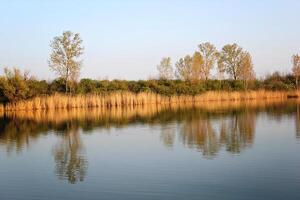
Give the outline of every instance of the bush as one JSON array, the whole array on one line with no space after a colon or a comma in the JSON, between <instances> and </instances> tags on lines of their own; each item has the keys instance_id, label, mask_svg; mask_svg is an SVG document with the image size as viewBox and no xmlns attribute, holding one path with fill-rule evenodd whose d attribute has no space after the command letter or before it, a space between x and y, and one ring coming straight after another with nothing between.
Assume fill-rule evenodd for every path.
<instances>
[{"instance_id":1,"label":"bush","mask_svg":"<svg viewBox=\"0 0 300 200\"><path fill-rule=\"evenodd\" d=\"M0 78L0 88L1 92L0 93L3 95L1 99L5 102L9 101L10 102L14 102L18 101L23 100L29 97L29 94L30 90L27 83L27 73L23 73L19 70L15 68L11 69L5 68L4 70L5 76Z\"/></svg>"}]
</instances>

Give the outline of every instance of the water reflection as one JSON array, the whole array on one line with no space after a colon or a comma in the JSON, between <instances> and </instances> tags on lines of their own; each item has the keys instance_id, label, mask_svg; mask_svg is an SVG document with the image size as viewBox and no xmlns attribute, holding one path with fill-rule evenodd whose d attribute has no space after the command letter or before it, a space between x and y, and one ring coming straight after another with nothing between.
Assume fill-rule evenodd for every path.
<instances>
[{"instance_id":1,"label":"water reflection","mask_svg":"<svg viewBox=\"0 0 300 200\"><path fill-rule=\"evenodd\" d=\"M232 117L227 125L225 125L223 132L222 130L221 139L221 143L225 145L227 150L233 153L238 153L243 149L252 144L254 139L255 128L256 114L250 111L246 111L244 112L236 115Z\"/></svg>"},{"instance_id":2,"label":"water reflection","mask_svg":"<svg viewBox=\"0 0 300 200\"><path fill-rule=\"evenodd\" d=\"M252 101L250 102L202 103L198 105L165 105L142 107L133 107L107 110L105 109L83 110L79 109L70 110L44 111L9 113L4 113L0 120L0 146L5 148L8 155L14 152L18 153L32 145L42 135L55 134L58 141L52 148L52 153L55 163L55 173L59 179L66 180L70 183L76 183L84 180L88 170L88 161L83 142L80 134L89 133L96 128L110 129L111 127L120 128L142 124L149 126L160 126L160 141L168 148L172 148L178 139L179 144L201 152L203 158L210 159L217 157L219 152L226 151L235 154L239 154L244 150L253 145L255 136L255 129L258 115L262 113L269 117L279 120L285 116L295 117L296 136L300 139L300 107L298 102L284 101L258 102Z\"/></svg>"},{"instance_id":3,"label":"water reflection","mask_svg":"<svg viewBox=\"0 0 300 200\"><path fill-rule=\"evenodd\" d=\"M296 136L299 140L300 138L300 105L298 104L297 103L296 110L295 124L296 126Z\"/></svg>"},{"instance_id":4,"label":"water reflection","mask_svg":"<svg viewBox=\"0 0 300 200\"><path fill-rule=\"evenodd\" d=\"M62 180L66 179L73 184L79 181L83 181L87 171L87 161L84 149L79 132L79 128L75 126L71 122L67 127L65 132L63 132L59 141L53 148L53 154L55 162L56 174Z\"/></svg>"},{"instance_id":5,"label":"water reflection","mask_svg":"<svg viewBox=\"0 0 300 200\"><path fill-rule=\"evenodd\" d=\"M163 142L163 143L165 146L170 148L173 147L174 142L176 134L176 130L173 126L169 125L162 125L161 128L161 132L160 137Z\"/></svg>"},{"instance_id":6,"label":"water reflection","mask_svg":"<svg viewBox=\"0 0 300 200\"><path fill-rule=\"evenodd\" d=\"M216 132L212 126L211 121L209 118L199 117L201 118L193 118L184 120L182 126L180 130L180 138L181 142L191 148L196 148L201 151L202 151L203 155L208 158L211 157L215 156L219 149L219 145L217 137L218 137Z\"/></svg>"}]
</instances>

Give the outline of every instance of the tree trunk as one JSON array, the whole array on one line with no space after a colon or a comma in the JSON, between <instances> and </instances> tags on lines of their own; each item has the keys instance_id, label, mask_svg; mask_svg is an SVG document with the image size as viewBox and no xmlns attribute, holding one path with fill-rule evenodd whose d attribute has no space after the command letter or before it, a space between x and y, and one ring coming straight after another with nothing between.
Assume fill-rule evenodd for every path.
<instances>
[{"instance_id":1,"label":"tree trunk","mask_svg":"<svg viewBox=\"0 0 300 200\"><path fill-rule=\"evenodd\" d=\"M65 83L65 92L67 95L68 91L68 82L66 78Z\"/></svg>"}]
</instances>

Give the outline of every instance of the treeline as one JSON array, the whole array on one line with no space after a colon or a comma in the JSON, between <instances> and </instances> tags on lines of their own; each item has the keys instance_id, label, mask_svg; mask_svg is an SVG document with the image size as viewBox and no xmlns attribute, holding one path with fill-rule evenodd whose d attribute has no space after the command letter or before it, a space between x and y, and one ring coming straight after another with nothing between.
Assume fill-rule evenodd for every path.
<instances>
[{"instance_id":1,"label":"treeline","mask_svg":"<svg viewBox=\"0 0 300 200\"><path fill-rule=\"evenodd\" d=\"M258 80L254 80L247 85L247 89L243 81L230 79L222 80L216 80L212 79L195 82L177 79L176 80L158 79L133 81L121 80L96 80L84 78L77 82L68 82L68 93L73 95L80 94L107 94L119 91L123 91L135 93L150 92L168 96L179 95L197 95L207 91L240 91L248 89L251 90L259 90L263 89L268 90L292 90L296 88L296 78L292 75L283 75L277 72L275 72L264 79ZM43 96L58 93L67 93L65 80L59 78L49 82L44 80L39 80L16 68L10 69L5 68L3 76L0 76L0 103L15 102L32 98L38 96Z\"/></svg>"},{"instance_id":2,"label":"treeline","mask_svg":"<svg viewBox=\"0 0 300 200\"><path fill-rule=\"evenodd\" d=\"M167 79L169 80L174 78L192 82L197 82L201 80L207 80L213 77L211 72L215 67L217 72L215 78L220 79L228 78L234 80L240 80L244 82L245 87L247 87L248 82L255 79L255 73L253 67L252 58L249 52L248 52L241 47L234 43L225 45L219 52L214 45L208 42L198 45L198 49L194 52L192 56L187 55L179 59L175 64L175 70L172 65L170 57L164 57L161 61L157 68L159 72L159 79Z\"/></svg>"},{"instance_id":3,"label":"treeline","mask_svg":"<svg viewBox=\"0 0 300 200\"><path fill-rule=\"evenodd\" d=\"M100 80L84 79L78 80L83 61L79 58L84 54L84 48L79 34L66 31L60 36L54 37L50 44L51 52L48 62L51 70L56 73L58 77L52 81L39 80L29 75L29 72L23 72L16 68L5 68L4 73L0 78L0 103L11 103L32 98L38 96L50 95L56 93L81 94L98 94L109 93L119 91L125 91L135 93L146 92L150 92L168 96L177 95L197 95L207 91L222 91L257 90L263 89L268 90L290 90L298 88L298 78L300 75L300 56L297 54L292 57L292 74L284 75L277 72L267 76L263 79L256 79L251 56L250 53L245 50L237 44L226 44L221 50L217 50L215 46L208 42L200 44L195 52L191 55L187 55L177 61L173 67L170 56L163 58L157 67L159 76L155 79L134 81L120 80ZM213 76L212 73L213 69L217 74Z\"/></svg>"}]
</instances>

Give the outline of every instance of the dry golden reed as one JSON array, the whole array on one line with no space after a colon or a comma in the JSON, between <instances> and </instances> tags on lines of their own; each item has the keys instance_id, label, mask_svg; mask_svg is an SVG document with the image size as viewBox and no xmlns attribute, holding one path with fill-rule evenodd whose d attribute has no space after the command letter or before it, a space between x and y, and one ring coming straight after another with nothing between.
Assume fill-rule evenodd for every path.
<instances>
[{"instance_id":1,"label":"dry golden reed","mask_svg":"<svg viewBox=\"0 0 300 200\"><path fill-rule=\"evenodd\" d=\"M290 95L294 96L298 95L298 92L274 91L267 91L262 90L258 91L232 92L226 92L222 91L218 92L208 92L194 96L173 96L169 97L153 93L138 93L138 94L127 92L117 92L105 95L98 94L82 95L75 95L73 96L61 94L57 94L50 96L37 97L25 101L21 101L14 103L9 103L4 106L0 105L0 111L18 111L23 110L27 111L32 110L47 110L60 109L83 108L109 108L111 109L115 107L131 107L149 105L162 105L200 103L215 101L219 102L230 101L258 100L267 99L286 99Z\"/></svg>"},{"instance_id":2,"label":"dry golden reed","mask_svg":"<svg viewBox=\"0 0 300 200\"><path fill-rule=\"evenodd\" d=\"M59 124L71 120L81 120L120 121L129 120L138 117L144 118L149 117L153 117L160 113L164 111L176 111L182 109L186 109L195 108L210 112L215 112L237 109L241 108L256 109L262 109L269 106L276 105L284 104L291 101L278 98L272 98L274 99L256 100L232 101L219 101L201 102L181 104L153 104L136 106L126 107L111 107L110 109L104 108L84 108L68 109L34 110L28 111L24 110L18 111L6 111L5 115L10 118L26 119L31 120L38 122L50 122L55 124Z\"/></svg>"}]
</instances>

